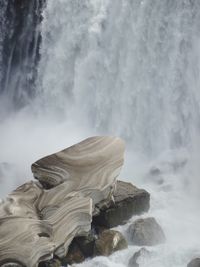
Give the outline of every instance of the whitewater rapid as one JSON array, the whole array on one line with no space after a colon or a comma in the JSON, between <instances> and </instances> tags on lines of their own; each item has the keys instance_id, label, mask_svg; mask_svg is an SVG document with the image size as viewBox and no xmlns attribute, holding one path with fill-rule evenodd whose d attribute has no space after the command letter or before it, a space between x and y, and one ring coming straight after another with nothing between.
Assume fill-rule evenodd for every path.
<instances>
[{"instance_id":1,"label":"whitewater rapid","mask_svg":"<svg viewBox=\"0 0 200 267\"><path fill-rule=\"evenodd\" d=\"M35 93L30 96L24 87L24 79L20 79L17 92L11 87L18 77L23 77L23 68L19 68L10 77L6 103L1 97L0 154L0 196L4 196L22 182L31 179L30 164L39 158L73 144L90 135L108 134L121 136L126 142L126 154L125 165L120 177L148 190L151 194L151 208L149 213L143 216L154 216L162 226L167 238L166 244L150 248L152 255L148 258L141 259L140 267L185 267L192 258L200 255L199 226L200 213L198 208L199 194L200 104L200 1L196 0L76 0L47 0L42 15L43 19L37 28L41 32L40 57L37 64L37 77L34 82ZM127 250L116 253L108 258L99 257L79 265L85 267L95 266L104 267L126 267L129 259L138 248L130 245ZM8 113L8 106L13 107L19 96L25 96L26 106L23 99L23 108ZM2 49L3 29L0 28L0 70L4 67L2 61ZM34 67L36 52L31 59L26 58L21 61ZM151 173L153 167L161 171L157 176ZM0 20L3 21L4 12L3 8L0 12ZM118 227L124 233L127 226ZM31 68L29 73L36 73Z\"/></svg>"}]
</instances>

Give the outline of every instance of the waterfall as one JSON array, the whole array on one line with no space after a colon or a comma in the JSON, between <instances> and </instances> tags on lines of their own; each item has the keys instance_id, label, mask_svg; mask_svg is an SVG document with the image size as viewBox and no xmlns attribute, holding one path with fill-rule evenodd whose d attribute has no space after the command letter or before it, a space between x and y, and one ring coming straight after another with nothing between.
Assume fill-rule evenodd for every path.
<instances>
[{"instance_id":1,"label":"waterfall","mask_svg":"<svg viewBox=\"0 0 200 267\"><path fill-rule=\"evenodd\" d=\"M196 237L200 235L199 222L199 204L200 93L200 0L40 0L1 0L0 5L0 145L0 196L4 196L12 189L31 177L30 164L39 158L62 149L90 135L118 135L126 140L127 153L122 178L128 179L137 185L146 188L151 194L151 208L149 216L154 216L162 225L167 237L167 244L150 249L153 256L141 262L141 267L184 267L192 257L199 256L200 241ZM138 248L130 246L127 250L115 254L107 258L99 258L83 263L83 267L97 266L124 267L128 265L128 260ZM155 177L151 171L155 169L159 177ZM126 231L121 226L119 230Z\"/></svg>"},{"instance_id":2,"label":"waterfall","mask_svg":"<svg viewBox=\"0 0 200 267\"><path fill-rule=\"evenodd\" d=\"M158 0L154 1L144 0L119 0L115 1L101 0L92 1L86 0L57 1L49 0L43 14L42 35L43 41L41 49L40 78L40 89L49 108L58 109L67 114L68 118L75 118L102 132L121 135L134 145L134 148L146 153L155 154L163 150L188 146L191 142L193 131L199 131L200 106L199 105L200 95L197 89L200 83L198 72L200 65L199 57L200 5L200 1L178 0Z\"/></svg>"},{"instance_id":3,"label":"waterfall","mask_svg":"<svg viewBox=\"0 0 200 267\"><path fill-rule=\"evenodd\" d=\"M1 98L4 98L4 102L9 105L9 108L18 108L26 104L34 94L34 83L37 72L37 62L39 58L40 31L39 29L41 18L41 13L44 1L40 0L22 1L24 0L15 1L11 0L9 1L1 1L0 21L1 25L0 30L1 35L0 44L0 66L1 70L0 85Z\"/></svg>"}]
</instances>

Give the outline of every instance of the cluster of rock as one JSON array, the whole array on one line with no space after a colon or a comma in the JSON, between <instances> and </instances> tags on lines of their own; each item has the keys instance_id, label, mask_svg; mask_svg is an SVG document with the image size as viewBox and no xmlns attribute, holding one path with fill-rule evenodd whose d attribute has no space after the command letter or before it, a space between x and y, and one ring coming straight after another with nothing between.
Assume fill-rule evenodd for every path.
<instances>
[{"instance_id":1,"label":"cluster of rock","mask_svg":"<svg viewBox=\"0 0 200 267\"><path fill-rule=\"evenodd\" d=\"M11 193L0 205L0 266L55 267L81 262L87 258L102 255L107 256L116 251L127 247L127 242L120 232L109 229L120 224L124 224L134 215L148 211L150 198L149 193L130 184L117 180L123 163L124 143L121 139L114 137L91 137L71 147L41 159L32 165L33 176L39 181L31 181L21 186ZM164 242L164 235L161 228L153 218L135 220L128 230L132 244L142 246L149 246ZM136 255L132 262L138 263Z\"/></svg>"}]
</instances>

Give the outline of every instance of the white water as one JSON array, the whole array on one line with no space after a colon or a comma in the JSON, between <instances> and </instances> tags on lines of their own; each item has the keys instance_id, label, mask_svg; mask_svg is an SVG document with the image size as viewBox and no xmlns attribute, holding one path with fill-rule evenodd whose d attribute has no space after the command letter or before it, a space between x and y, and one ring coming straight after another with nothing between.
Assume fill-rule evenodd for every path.
<instances>
[{"instance_id":1,"label":"white water","mask_svg":"<svg viewBox=\"0 0 200 267\"><path fill-rule=\"evenodd\" d=\"M35 101L17 114L12 114L1 124L0 161L13 163L11 169L3 167L3 182L0 191L2 196L24 180L30 177L30 165L34 160L67 146L89 135L98 134L112 134L122 136L127 142L127 151L125 168L122 173L122 178L130 180L137 185L146 188L151 194L151 211L146 216L154 216L162 226L167 237L166 244L148 249L154 252L150 258L141 259L141 267L184 267L194 257L200 255L199 199L200 97L200 1L195 0L57 0L48 0L43 16L42 33L41 59L37 84L38 95ZM100 257L82 264L81 266L118 267L127 266L128 260L138 248L131 246L126 250L115 254L108 258ZM160 176L150 174L151 168L157 166L161 171ZM125 231L126 226L119 229Z\"/></svg>"}]
</instances>

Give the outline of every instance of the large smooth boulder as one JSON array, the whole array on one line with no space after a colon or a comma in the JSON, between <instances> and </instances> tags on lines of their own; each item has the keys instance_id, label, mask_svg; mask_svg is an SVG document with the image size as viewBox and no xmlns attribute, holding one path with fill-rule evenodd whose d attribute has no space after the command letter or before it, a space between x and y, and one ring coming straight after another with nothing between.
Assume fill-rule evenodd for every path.
<instances>
[{"instance_id":1,"label":"large smooth boulder","mask_svg":"<svg viewBox=\"0 0 200 267\"><path fill-rule=\"evenodd\" d=\"M117 181L116 187L113 198L109 203L105 203L105 200L96 205L96 213L93 217L93 224L96 225L105 227L110 228L126 223L128 219L129 219L134 215L138 215L145 212L149 211L150 201L150 194L146 191L142 189L139 189L130 183L125 182L121 181Z\"/></svg>"},{"instance_id":2,"label":"large smooth boulder","mask_svg":"<svg viewBox=\"0 0 200 267\"><path fill-rule=\"evenodd\" d=\"M95 242L95 255L102 256L108 256L112 254L114 252L125 249L128 245L126 240L120 232L112 230L106 230L101 233L100 234L98 238Z\"/></svg>"},{"instance_id":3,"label":"large smooth boulder","mask_svg":"<svg viewBox=\"0 0 200 267\"><path fill-rule=\"evenodd\" d=\"M21 186L11 193L0 205L0 248L0 265L11 260L19 263L19 265L31 267L37 267L39 262L51 260L53 255L57 258L62 258L67 254L69 246L75 236L83 235L89 232L91 228L92 216L95 204L108 199L112 197L118 175L123 164L124 146L124 142L118 137L91 137L67 149L41 159L32 165L32 169L34 176L39 181L31 181Z\"/></svg>"},{"instance_id":4,"label":"large smooth boulder","mask_svg":"<svg viewBox=\"0 0 200 267\"><path fill-rule=\"evenodd\" d=\"M143 246L152 246L160 244L165 242L165 236L163 231L161 227L154 218L150 217L152 218L139 219L129 226L128 231L129 236L131 241L134 245Z\"/></svg>"},{"instance_id":5,"label":"large smooth boulder","mask_svg":"<svg viewBox=\"0 0 200 267\"><path fill-rule=\"evenodd\" d=\"M200 258L196 258L194 259L190 262L188 263L187 267L200 267Z\"/></svg>"}]
</instances>

